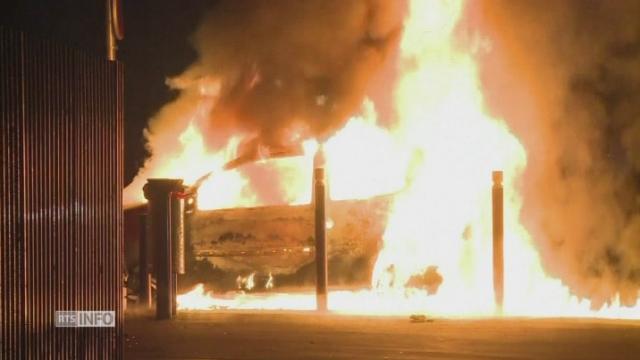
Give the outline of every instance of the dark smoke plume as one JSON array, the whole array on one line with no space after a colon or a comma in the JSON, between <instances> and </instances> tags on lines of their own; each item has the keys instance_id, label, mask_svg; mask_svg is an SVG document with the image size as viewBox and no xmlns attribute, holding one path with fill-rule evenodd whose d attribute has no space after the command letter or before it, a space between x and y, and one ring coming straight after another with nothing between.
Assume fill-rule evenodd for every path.
<instances>
[{"instance_id":1,"label":"dark smoke plume","mask_svg":"<svg viewBox=\"0 0 640 360\"><path fill-rule=\"evenodd\" d=\"M505 119L527 148L528 164L521 183L524 195L523 219L542 254L545 267L549 273L562 279L578 296L590 298L595 309L619 294L623 303L630 305L637 301L640 287L640 2L616 0L533 1L487 0L472 5L468 12L479 27L492 41L492 50L482 57L483 77L489 104L495 114Z\"/></svg>"},{"instance_id":2,"label":"dark smoke plume","mask_svg":"<svg viewBox=\"0 0 640 360\"><path fill-rule=\"evenodd\" d=\"M221 80L220 96L215 108L211 111L207 125L210 140L215 145L232 134L258 137L263 144L278 145L296 141L298 137L325 137L342 126L347 119L362 103L371 76L381 65L398 40L401 29L401 20L397 2L380 0L309 0L301 1L279 0L260 0L248 1L226 0L220 2L206 17L193 39L200 56L198 63L184 75L194 79L210 76Z\"/></svg>"},{"instance_id":3,"label":"dark smoke plume","mask_svg":"<svg viewBox=\"0 0 640 360\"><path fill-rule=\"evenodd\" d=\"M288 146L307 138L324 139L342 126L353 113L359 110L373 76L397 46L402 27L403 1L368 0L220 0L204 18L192 40L199 55L198 61L182 74L167 81L168 86L181 91L176 99L162 108L150 121L145 134L150 157L125 193L125 207L139 203L142 186L148 177L181 175L161 172L162 166L182 152L182 146L178 136L192 122L204 133L208 150L214 152L224 147L231 136L241 137L240 151L256 152L260 146L273 147ZM273 178L278 174L263 174L262 179ZM249 176L252 181L261 181L258 177Z\"/></svg>"}]
</instances>

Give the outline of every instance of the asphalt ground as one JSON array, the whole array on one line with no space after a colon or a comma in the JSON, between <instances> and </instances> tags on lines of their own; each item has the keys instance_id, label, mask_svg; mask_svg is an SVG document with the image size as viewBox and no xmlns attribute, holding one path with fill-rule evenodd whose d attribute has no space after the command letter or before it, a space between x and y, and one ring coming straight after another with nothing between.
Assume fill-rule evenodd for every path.
<instances>
[{"instance_id":1,"label":"asphalt ground","mask_svg":"<svg viewBox=\"0 0 640 360\"><path fill-rule=\"evenodd\" d=\"M223 311L180 312L175 320L156 321L151 313L128 313L125 322L125 359L392 359L640 359L640 321L584 319L542 319L522 318L458 319L427 318L413 321L408 317L349 316L308 312L268 311Z\"/></svg>"}]
</instances>

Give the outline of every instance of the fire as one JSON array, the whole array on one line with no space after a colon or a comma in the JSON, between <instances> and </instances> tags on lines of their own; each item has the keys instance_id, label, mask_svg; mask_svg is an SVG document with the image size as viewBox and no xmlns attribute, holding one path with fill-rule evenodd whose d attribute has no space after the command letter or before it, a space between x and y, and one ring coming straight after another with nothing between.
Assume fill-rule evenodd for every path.
<instances>
[{"instance_id":1,"label":"fire","mask_svg":"<svg viewBox=\"0 0 640 360\"><path fill-rule=\"evenodd\" d=\"M192 123L180 136L180 140L183 145L183 151L180 157L169 162L168 167L177 170L171 173L183 178L186 183L193 183L200 177L211 171L211 176L198 189L198 206L202 208L218 208L234 206L250 206L256 204L255 197L247 190L249 182L240 172L234 170L228 171L222 171L223 167L227 160L233 156L233 152L229 150L220 153L210 154L206 151L202 135ZM233 149L237 140L231 139L229 149Z\"/></svg>"},{"instance_id":2,"label":"fire","mask_svg":"<svg viewBox=\"0 0 640 360\"><path fill-rule=\"evenodd\" d=\"M397 192L405 186L405 175L408 164L408 152L402 147L401 143L386 130L376 125L376 115L371 102L365 102L363 107L364 115L352 118L345 127L328 140L324 145L330 186L330 195L333 200L354 199L364 199L376 195ZM202 184L198 192L198 209L209 210L230 207L254 206L263 205L258 201L250 190L250 181L238 170L219 172L212 170L214 174ZM300 204L309 203L311 199L311 168L318 144L314 139L303 142L304 156L272 160L262 160L278 170L286 202L290 204ZM201 152L194 151L189 157L192 164L194 159L201 159L215 165L212 169L221 168L234 152L227 149L226 156L217 155L210 157L206 156L204 148L197 147ZM202 139L193 124L184 133L194 137L184 143L186 151L198 144L202 144ZM229 148L233 148L237 143L231 143ZM182 156L179 161L185 161Z\"/></svg>"},{"instance_id":3,"label":"fire","mask_svg":"<svg viewBox=\"0 0 640 360\"><path fill-rule=\"evenodd\" d=\"M335 312L381 314L393 314L419 312L451 316L486 316L494 314L491 242L491 171L499 169L504 171L505 295L504 314L519 316L590 316L620 318L640 318L640 307L621 307L618 300L601 310L591 310L588 299L576 299L560 280L551 278L545 273L531 236L520 222L521 201L516 183L527 164L526 150L503 121L487 116L473 47L458 42L455 31L464 7L464 1L434 1L412 0L400 47L402 74L393 92L399 120L393 130L377 126L374 105L366 101L361 115L356 117L325 143L330 194L333 200L365 198L380 194L395 193L395 200L371 281L371 288L358 291L331 291L329 297L329 308ZM230 152L207 155L196 125L191 125L181 136L184 146L183 156L167 166L177 169L173 173L193 182L209 170L214 173L202 186L198 194L198 206L203 209L239 206L260 205L250 190L250 181L239 171L220 171ZM191 291L178 297L179 309L239 308L311 310L315 308L315 297L312 293L212 295L199 285ZM312 140L304 144L305 156L269 162L278 171L287 202L292 204L309 203L311 196L311 166L318 144ZM404 286L412 276L423 272L429 267L435 267L444 280L434 295Z\"/></svg>"},{"instance_id":4,"label":"fire","mask_svg":"<svg viewBox=\"0 0 640 360\"><path fill-rule=\"evenodd\" d=\"M376 124L377 118L371 102L367 100L363 105L363 115L352 118L345 127L326 142L325 146L331 198L335 200L350 199L362 199L381 194L397 192L404 187L408 153L402 146L398 138L394 138L389 132ZM204 100L199 111L194 114L187 128L179 135L182 151L168 160L149 177L175 177L184 179L186 184L193 184L203 177L208 175L198 188L198 209L209 210L234 207L245 207L265 205L257 199L250 180L240 168L229 170L224 169L225 164L236 157L239 141L236 137L230 140L224 150L212 153L207 150L203 136L198 127L202 114L208 111L210 104ZM309 203L311 199L311 168L318 144L314 139L303 142L304 156L270 160L259 160L258 163L266 164L277 170L285 202L289 204L300 204ZM144 202L141 193L137 195L137 202ZM127 193L131 193L135 186L131 186ZM379 171L382 167L387 171Z\"/></svg>"},{"instance_id":5,"label":"fire","mask_svg":"<svg viewBox=\"0 0 640 360\"><path fill-rule=\"evenodd\" d=\"M248 290L252 290L255 286L255 280L254 280L256 273L254 272L249 275L245 277L239 276L237 277L236 282L238 289L244 290L244 289Z\"/></svg>"},{"instance_id":6,"label":"fire","mask_svg":"<svg viewBox=\"0 0 640 360\"><path fill-rule=\"evenodd\" d=\"M265 285L265 289L272 289L274 286L274 279L271 273L269 273L267 281Z\"/></svg>"},{"instance_id":7,"label":"fire","mask_svg":"<svg viewBox=\"0 0 640 360\"><path fill-rule=\"evenodd\" d=\"M421 272L428 266L436 266L445 280L437 294L428 300L431 311L472 315L492 313L494 308L492 287L491 244L491 170L502 169L505 173L505 241L507 303L504 310L508 313L523 300L534 304L538 301L526 294L537 294L535 286L545 278L528 234L518 221L520 202L514 181L526 165L526 151L503 122L486 116L474 55L451 40L463 5L459 2L412 2L411 14L406 23L406 33L401 45L403 59L414 64L413 68L405 71L396 90L396 100L402 121L398 130L420 157L420 161L412 171L409 188L397 196L384 239L384 247L379 256L373 279L374 285L402 288L412 274ZM391 265L394 269L391 281L380 281ZM529 284L529 289L519 289L523 284ZM525 312L534 310L526 305Z\"/></svg>"},{"instance_id":8,"label":"fire","mask_svg":"<svg viewBox=\"0 0 640 360\"><path fill-rule=\"evenodd\" d=\"M338 290L329 292L329 307L332 312L343 314L372 315L402 315L420 313L426 313L455 318L484 316L482 313L457 312L452 309L439 311L434 308L433 304L424 292L416 291L391 292L387 291L365 290L355 291ZM213 310L217 309L260 310L290 310L311 311L316 309L316 302L315 293L306 292L268 293L238 293L218 295L204 291L204 284L198 284L190 292L176 296L180 310ZM618 303L596 312L591 310L588 302L571 298L564 304L557 307L547 305L545 310L536 313L528 312L514 312L509 315L518 316L567 317L592 317L616 319L640 319L637 308L621 307Z\"/></svg>"}]
</instances>

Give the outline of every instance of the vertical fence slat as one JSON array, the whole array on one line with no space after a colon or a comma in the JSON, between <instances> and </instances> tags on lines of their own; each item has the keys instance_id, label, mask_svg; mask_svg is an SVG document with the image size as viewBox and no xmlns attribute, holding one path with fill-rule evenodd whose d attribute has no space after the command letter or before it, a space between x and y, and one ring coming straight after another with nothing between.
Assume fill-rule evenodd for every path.
<instances>
[{"instance_id":1,"label":"vertical fence slat","mask_svg":"<svg viewBox=\"0 0 640 360\"><path fill-rule=\"evenodd\" d=\"M22 103L24 74L22 57L23 53L22 35L7 29L0 28L0 89L3 95L0 99L0 156L2 181L0 185L0 257L0 358L23 358L24 354L24 287L22 272L24 253L24 235L23 226L24 202L22 176L24 163L22 157L23 149L22 145L24 112Z\"/></svg>"},{"instance_id":2,"label":"vertical fence slat","mask_svg":"<svg viewBox=\"0 0 640 360\"><path fill-rule=\"evenodd\" d=\"M0 359L83 358L92 359L123 358L122 329L123 320L121 290L122 282L122 206L121 199L123 167L123 68L121 64L95 58L52 42L40 40L0 26L0 131L0 177L0 221ZM69 329L53 327L55 310L116 310L116 328L99 328Z\"/></svg>"}]
</instances>

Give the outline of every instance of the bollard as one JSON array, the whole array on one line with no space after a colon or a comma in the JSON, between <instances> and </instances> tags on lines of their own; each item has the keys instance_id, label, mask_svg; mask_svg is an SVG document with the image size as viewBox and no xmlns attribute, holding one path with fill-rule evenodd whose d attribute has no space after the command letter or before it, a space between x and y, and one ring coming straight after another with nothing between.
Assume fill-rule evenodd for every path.
<instances>
[{"instance_id":1,"label":"bollard","mask_svg":"<svg viewBox=\"0 0 640 360\"><path fill-rule=\"evenodd\" d=\"M172 222L172 237L174 256L174 265L175 273L182 275L186 273L185 264L185 198L181 196L172 196L172 208L171 212Z\"/></svg>"},{"instance_id":2,"label":"bollard","mask_svg":"<svg viewBox=\"0 0 640 360\"><path fill-rule=\"evenodd\" d=\"M326 311L328 308L327 294L328 280L327 244L326 239L326 192L324 155L322 147L320 147L314 158L314 171L313 175L314 181L313 196L314 194L315 228L315 242L316 264L316 289L317 311Z\"/></svg>"},{"instance_id":3,"label":"bollard","mask_svg":"<svg viewBox=\"0 0 640 360\"><path fill-rule=\"evenodd\" d=\"M503 202L503 175L502 171L494 171L492 175L493 180L492 195L492 206L493 210L492 214L493 224L493 281L495 298L496 312L501 315L503 310L504 290L504 260L503 247L504 243Z\"/></svg>"},{"instance_id":4,"label":"bollard","mask_svg":"<svg viewBox=\"0 0 640 360\"><path fill-rule=\"evenodd\" d=\"M172 309L172 314L174 317L177 313L177 304L178 274L185 274L185 262L184 211L184 200L183 195L173 191L171 198L171 233L172 255L172 285L171 289Z\"/></svg>"},{"instance_id":5,"label":"bollard","mask_svg":"<svg viewBox=\"0 0 640 360\"><path fill-rule=\"evenodd\" d=\"M153 243L153 247L155 252L154 269L156 280L156 319L170 319L175 312L175 277L172 258L172 220L171 213L173 193L183 191L182 180L176 179L149 179L144 188L145 197L148 201L149 238Z\"/></svg>"},{"instance_id":6,"label":"bollard","mask_svg":"<svg viewBox=\"0 0 640 360\"><path fill-rule=\"evenodd\" d=\"M147 308L152 308L151 273L151 252L148 227L148 214L140 215L141 223L141 233L139 247L139 290L140 304Z\"/></svg>"}]
</instances>

